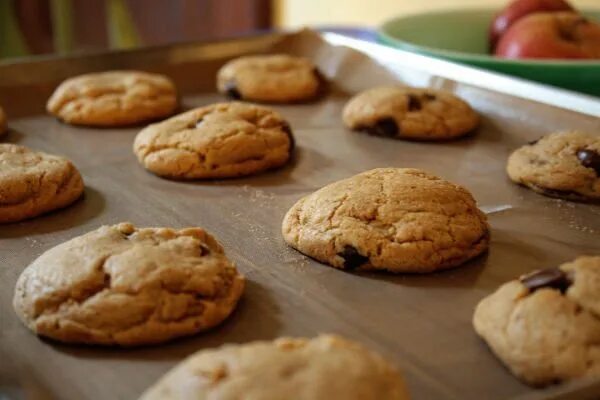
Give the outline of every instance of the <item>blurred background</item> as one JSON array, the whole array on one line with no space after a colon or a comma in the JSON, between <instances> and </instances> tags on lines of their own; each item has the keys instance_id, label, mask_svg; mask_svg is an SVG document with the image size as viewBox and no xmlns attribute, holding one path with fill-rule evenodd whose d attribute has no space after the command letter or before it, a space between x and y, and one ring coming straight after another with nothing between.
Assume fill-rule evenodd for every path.
<instances>
[{"instance_id":1,"label":"blurred background","mask_svg":"<svg viewBox=\"0 0 600 400\"><path fill-rule=\"evenodd\" d=\"M305 26L323 27L340 26L375 27L385 20L394 16L428 10L464 7L496 7L505 4L508 0L375 0L371 1L357 0L0 0L0 58L20 57L40 54L59 53L64 54L72 52L166 44L177 42L220 38L279 28L294 28ZM600 0L574 0L573 4L578 7L599 6Z\"/></svg>"}]
</instances>

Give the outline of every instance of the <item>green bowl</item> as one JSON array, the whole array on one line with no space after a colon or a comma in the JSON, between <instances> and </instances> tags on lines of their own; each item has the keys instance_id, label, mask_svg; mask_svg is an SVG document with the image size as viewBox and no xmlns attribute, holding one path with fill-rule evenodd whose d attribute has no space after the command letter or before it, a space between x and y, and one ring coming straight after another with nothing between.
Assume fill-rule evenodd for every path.
<instances>
[{"instance_id":1,"label":"green bowl","mask_svg":"<svg viewBox=\"0 0 600 400\"><path fill-rule=\"evenodd\" d=\"M484 9L458 10L430 12L399 17L384 23L378 31L378 39L388 45L413 52L479 67L593 95L600 96L600 61L548 60L510 60L498 58L488 53L488 32L489 26L497 10ZM600 20L600 10L583 13L589 18Z\"/></svg>"}]
</instances>

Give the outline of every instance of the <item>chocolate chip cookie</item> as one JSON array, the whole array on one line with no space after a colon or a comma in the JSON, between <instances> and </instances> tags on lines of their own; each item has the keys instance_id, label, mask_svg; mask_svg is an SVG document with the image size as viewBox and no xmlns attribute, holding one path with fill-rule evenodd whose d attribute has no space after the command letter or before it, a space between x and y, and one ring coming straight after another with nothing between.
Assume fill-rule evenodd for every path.
<instances>
[{"instance_id":1,"label":"chocolate chip cookie","mask_svg":"<svg viewBox=\"0 0 600 400\"><path fill-rule=\"evenodd\" d=\"M131 346L164 342L174 338L193 334L212 328L228 317L234 309L244 287L244 278L225 255L222 247L211 235L199 228L174 229L166 228L137 228L128 222L116 225L105 226L52 248L40 256L24 270L17 282L13 302L15 311L24 324L39 335L63 342Z\"/></svg>"},{"instance_id":2,"label":"chocolate chip cookie","mask_svg":"<svg viewBox=\"0 0 600 400\"><path fill-rule=\"evenodd\" d=\"M282 231L285 241L304 254L337 268L352 270L385 270L393 272L428 272L457 266L483 253L488 247L490 234L485 215L479 210L471 194L464 188L417 169L379 168L331 184L299 200L284 217Z\"/></svg>"},{"instance_id":3,"label":"chocolate chip cookie","mask_svg":"<svg viewBox=\"0 0 600 400\"><path fill-rule=\"evenodd\" d=\"M6 115L1 106L0 108L0 136L2 136L6 133L7 129L7 120Z\"/></svg>"},{"instance_id":4,"label":"chocolate chip cookie","mask_svg":"<svg viewBox=\"0 0 600 400\"><path fill-rule=\"evenodd\" d=\"M141 396L140 400L217 399L251 399L256 400L291 399L330 400L334 399L355 400L373 399L388 400L408 400L409 396L402 376L395 368L380 356L368 350L359 344L338 336L322 335L313 339L297 338L279 338L272 342L262 341L239 345L227 345L217 349L202 350L189 357L164 376Z\"/></svg>"},{"instance_id":5,"label":"chocolate chip cookie","mask_svg":"<svg viewBox=\"0 0 600 400\"><path fill-rule=\"evenodd\" d=\"M16 222L68 206L80 197L84 189L83 181L79 172L70 161L65 158L31 150L22 146L11 144L0 144L0 223Z\"/></svg>"},{"instance_id":6,"label":"chocolate chip cookie","mask_svg":"<svg viewBox=\"0 0 600 400\"><path fill-rule=\"evenodd\" d=\"M290 157L294 146L294 141L289 124L277 113L267 108L245 103L233 102L216 104L192 110L157 124L151 125L140 132L134 141L134 151L140 163L151 172L167 178L180 179L225 178L248 175L278 167L286 163Z\"/></svg>"},{"instance_id":7,"label":"chocolate chip cookie","mask_svg":"<svg viewBox=\"0 0 600 400\"><path fill-rule=\"evenodd\" d=\"M535 271L503 285L495 292L481 301L475 310L473 324L476 331L487 343L498 358L519 378L530 385L541 386L556 382L585 377L600 377L600 282L600 256L590 257L580 257L571 262L563 264L558 267Z\"/></svg>"},{"instance_id":8,"label":"chocolate chip cookie","mask_svg":"<svg viewBox=\"0 0 600 400\"><path fill-rule=\"evenodd\" d=\"M430 89L422 89L406 87L377 87L360 93L352 98L345 106L342 116L344 124L350 129L374 135L394 138L418 140L445 140L459 137L469 133L475 129L479 122L479 117L469 104L448 92Z\"/></svg>"},{"instance_id":9,"label":"chocolate chip cookie","mask_svg":"<svg viewBox=\"0 0 600 400\"><path fill-rule=\"evenodd\" d=\"M507 163L507 173L514 182L521 184L543 195L577 201L600 201L600 135L594 135L575 131L554 133L543 137L514 151L510 156Z\"/></svg>"},{"instance_id":10,"label":"chocolate chip cookie","mask_svg":"<svg viewBox=\"0 0 600 400\"><path fill-rule=\"evenodd\" d=\"M229 62L220 69L217 76L217 86L219 91L234 99L239 99L270 103L284 103L297 102L314 99L319 93L322 88L323 81L315 65L308 59L288 55L279 54L275 55L261 55L240 57Z\"/></svg>"},{"instance_id":11,"label":"chocolate chip cookie","mask_svg":"<svg viewBox=\"0 0 600 400\"><path fill-rule=\"evenodd\" d=\"M174 84L166 76L138 71L110 71L99 73L91 73L68 79L59 85L47 103L47 111L67 123L79 125L110 127L131 125L162 118L173 114L178 106L177 94Z\"/></svg>"}]
</instances>

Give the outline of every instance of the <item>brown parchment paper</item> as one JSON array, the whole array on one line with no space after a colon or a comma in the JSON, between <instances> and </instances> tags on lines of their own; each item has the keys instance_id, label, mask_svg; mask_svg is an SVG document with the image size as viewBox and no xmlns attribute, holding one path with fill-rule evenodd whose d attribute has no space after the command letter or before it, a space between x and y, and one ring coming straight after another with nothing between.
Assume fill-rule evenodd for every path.
<instances>
[{"instance_id":1,"label":"brown parchment paper","mask_svg":"<svg viewBox=\"0 0 600 400\"><path fill-rule=\"evenodd\" d=\"M417 68L389 69L352 49L331 46L311 31L293 35L273 35L214 43L183 45L130 52L37 61L0 66L0 102L9 113L11 132L2 140L69 157L82 172L86 185L85 198L67 209L21 223L0 226L0 392L36 399L133 399L171 367L194 351L233 342L270 339L283 335L312 336L324 331L342 334L384 354L404 372L414 399L537 399L598 398L598 382L582 382L540 390L527 387L512 377L471 329L471 317L475 304L500 284L534 268L554 266L582 254L600 253L600 206L549 199L510 183L505 173L505 159L513 149L550 131L575 128L600 133L600 121L596 118L480 89L423 73ZM248 280L247 289L236 313L214 331L159 346L136 349L115 349L63 345L39 339L20 324L11 307L14 284L20 272L41 253L61 242L101 226L127 220L141 226L203 226L217 237ZM184 109L224 100L214 92L214 73L226 59L245 53L276 51L305 55L313 59L332 83L328 96L313 104L273 106L291 122L298 146L293 161L285 168L248 178L202 182L174 182L155 177L139 166L131 150L133 138L140 128L98 129L71 127L43 114L44 103L55 85L66 77L78 73L115 68L137 68L169 74L180 87ZM279 231L283 215L297 199L333 181L379 166L419 167L467 187L487 213L493 230L490 253L454 270L421 276L368 273L346 273L320 264L285 246ZM462 140L440 143L419 143L374 137L347 131L341 123L340 112L350 93L376 85L396 83L451 89L471 103L484 118L476 134Z\"/></svg>"}]
</instances>

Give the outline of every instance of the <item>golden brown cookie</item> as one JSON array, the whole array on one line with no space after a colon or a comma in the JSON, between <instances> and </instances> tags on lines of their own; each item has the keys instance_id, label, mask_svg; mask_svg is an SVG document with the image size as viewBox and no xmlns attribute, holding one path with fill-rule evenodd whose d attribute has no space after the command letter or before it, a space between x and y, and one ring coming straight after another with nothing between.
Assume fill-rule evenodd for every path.
<instances>
[{"instance_id":1,"label":"golden brown cookie","mask_svg":"<svg viewBox=\"0 0 600 400\"><path fill-rule=\"evenodd\" d=\"M342 115L344 124L351 129L375 135L394 138L420 140L445 140L459 137L469 133L475 129L479 122L479 117L469 104L449 92L430 89L423 89L404 87L377 87L360 93L355 96L346 104Z\"/></svg>"},{"instance_id":2,"label":"golden brown cookie","mask_svg":"<svg viewBox=\"0 0 600 400\"><path fill-rule=\"evenodd\" d=\"M64 158L40 152L35 152L25 147L12 144L0 144L0 223L14 222L37 216L41 214L68 206L80 197L83 192L84 186L83 181L79 172L70 161Z\"/></svg>"},{"instance_id":3,"label":"golden brown cookie","mask_svg":"<svg viewBox=\"0 0 600 400\"><path fill-rule=\"evenodd\" d=\"M353 400L408 400L409 396L403 378L397 369L380 356L368 350L359 344L338 336L322 335L313 339L295 338L280 338L271 342L262 341L239 345L227 345L217 349L202 350L189 357L169 372L141 396L141 400L227 399L279 400L284 399L313 400L332 400L336 399Z\"/></svg>"},{"instance_id":4,"label":"golden brown cookie","mask_svg":"<svg viewBox=\"0 0 600 400\"><path fill-rule=\"evenodd\" d=\"M288 123L277 113L267 108L246 103L232 102L211 105L189 111L157 124L151 125L140 132L135 139L133 149L140 163L151 172L167 178L182 179L225 178L249 175L281 166L287 162L291 155L294 144L292 133Z\"/></svg>"},{"instance_id":5,"label":"golden brown cookie","mask_svg":"<svg viewBox=\"0 0 600 400\"><path fill-rule=\"evenodd\" d=\"M473 324L476 331L487 343L495 354L518 378L531 385L539 386L582 377L600 377L600 256L578 258L557 268L538 270L502 285L497 291L485 298L478 304L473 317Z\"/></svg>"},{"instance_id":6,"label":"golden brown cookie","mask_svg":"<svg viewBox=\"0 0 600 400\"><path fill-rule=\"evenodd\" d=\"M235 99L239 99L273 103L283 103L296 102L313 99L318 95L323 83L320 75L314 64L305 58L279 54L277 55L262 55L241 57L233 60L224 65L218 72L217 81L218 90Z\"/></svg>"},{"instance_id":7,"label":"golden brown cookie","mask_svg":"<svg viewBox=\"0 0 600 400\"><path fill-rule=\"evenodd\" d=\"M511 154L507 163L507 173L514 182L524 185L537 192L547 196L579 201L600 201L600 135L595 135L574 131L566 132L552 133L518 149Z\"/></svg>"},{"instance_id":8,"label":"golden brown cookie","mask_svg":"<svg viewBox=\"0 0 600 400\"><path fill-rule=\"evenodd\" d=\"M47 111L67 123L79 125L110 127L130 125L166 117L174 113L178 106L177 93L174 85L168 77L161 75L138 71L111 71L87 74L68 79L59 85L47 103Z\"/></svg>"},{"instance_id":9,"label":"golden brown cookie","mask_svg":"<svg viewBox=\"0 0 600 400\"><path fill-rule=\"evenodd\" d=\"M486 217L478 208L471 194L464 188L417 169L379 168L331 184L301 199L288 211L283 221L282 230L285 241L304 254L335 267L350 270L386 270L392 272L428 272L457 266L487 251L490 235Z\"/></svg>"},{"instance_id":10,"label":"golden brown cookie","mask_svg":"<svg viewBox=\"0 0 600 400\"><path fill-rule=\"evenodd\" d=\"M45 252L24 270L17 282L13 304L17 315L28 327L39 335L65 342L130 346L158 343L207 330L219 324L232 313L244 289L244 278L225 255L222 247L213 237L200 228L173 229L167 228L137 228L127 222L116 225L105 226L61 244Z\"/></svg>"}]
</instances>

